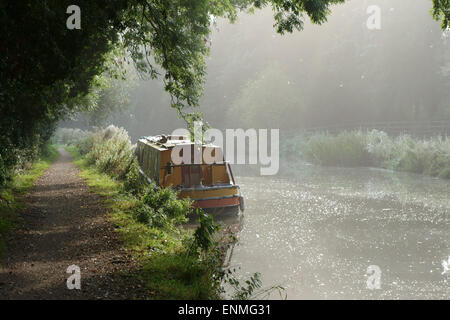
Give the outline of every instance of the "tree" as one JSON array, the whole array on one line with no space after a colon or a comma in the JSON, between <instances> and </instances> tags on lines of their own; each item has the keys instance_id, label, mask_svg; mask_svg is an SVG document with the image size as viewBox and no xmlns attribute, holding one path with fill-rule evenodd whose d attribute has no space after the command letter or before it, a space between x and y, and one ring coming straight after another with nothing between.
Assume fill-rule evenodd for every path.
<instances>
[{"instance_id":1,"label":"tree","mask_svg":"<svg viewBox=\"0 0 450 320\"><path fill-rule=\"evenodd\" d=\"M281 65L277 62L273 62L258 74L256 79L248 82L232 105L228 113L228 118L235 126L239 124L246 128L256 127L261 128L277 128L290 129L295 128L304 123L304 105L302 99L301 92L292 79L289 78Z\"/></svg>"},{"instance_id":2,"label":"tree","mask_svg":"<svg viewBox=\"0 0 450 320\"><path fill-rule=\"evenodd\" d=\"M70 5L69 1L55 1L0 1L0 78L0 133L0 163L2 174L0 184L7 182L7 173L18 162L18 153L31 154L25 150L34 150L51 136L58 120L69 111L77 107L95 83L95 76L102 74L105 70L105 61L110 57L106 54L113 49L118 40L118 34L114 27L119 25L121 12L125 7L125 1L78 1L82 8L83 22L82 30L67 30L66 25L66 9Z\"/></svg>"},{"instance_id":3,"label":"tree","mask_svg":"<svg viewBox=\"0 0 450 320\"><path fill-rule=\"evenodd\" d=\"M447 30L450 26L450 0L433 0L433 9L432 14L434 19L438 21L442 21L441 26L443 30Z\"/></svg>"},{"instance_id":4,"label":"tree","mask_svg":"<svg viewBox=\"0 0 450 320\"><path fill-rule=\"evenodd\" d=\"M132 93L136 84L136 77L132 69L127 68L127 78L111 76L107 74L101 76L98 85L91 90L90 94L86 96L86 101L83 102L83 106L81 112L77 109L73 111L76 113L72 116L77 120L86 123L86 128L93 127L100 127L106 125L112 116L124 113L130 106L130 102Z\"/></svg>"},{"instance_id":5,"label":"tree","mask_svg":"<svg viewBox=\"0 0 450 320\"><path fill-rule=\"evenodd\" d=\"M83 100L96 84L96 79L108 69L107 61L118 61L120 57L112 57L111 52L120 45L124 46L139 72L154 78L160 75L165 83L165 90L171 95L171 106L188 122L200 117L199 113L186 112L186 107L197 107L205 74L205 56L209 53L208 41L211 25L211 17L226 17L233 22L239 10L253 10L270 5L275 12L275 28L281 33L301 29L303 24L302 14L308 15L314 23L321 23L325 21L331 5L344 2L344 0L93 0L80 0L76 3L81 9L81 29L66 29L67 9L73 2L66 0L47 0L39 1L25 0L21 1L0 1L0 8L0 85L0 142L2 147L0 151L0 184L6 181L4 172L8 172L18 162L17 151L36 147L47 140L59 119L83 105ZM434 16L443 20L443 28L448 26L449 0L434 0L435 9Z\"/></svg>"}]
</instances>

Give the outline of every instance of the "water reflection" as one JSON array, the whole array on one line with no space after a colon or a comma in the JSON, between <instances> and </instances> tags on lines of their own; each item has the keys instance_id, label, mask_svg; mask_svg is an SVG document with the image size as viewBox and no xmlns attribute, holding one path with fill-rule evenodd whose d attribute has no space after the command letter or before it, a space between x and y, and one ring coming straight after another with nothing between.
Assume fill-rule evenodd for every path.
<instances>
[{"instance_id":1,"label":"water reflection","mask_svg":"<svg viewBox=\"0 0 450 320\"><path fill-rule=\"evenodd\" d=\"M374 169L344 169L304 166L296 168L295 175L274 177L241 177L237 178L246 199L245 224L240 236L240 241L234 250L232 265L240 267L239 277L247 277L255 271L262 272L262 279L265 286L280 284L286 287L288 299L309 299L382 298L386 299L449 298L449 275L442 275L441 262L450 255L449 240L450 182L425 176ZM366 285L368 265L378 265L382 272L380 290L368 290Z\"/></svg>"}]
</instances>

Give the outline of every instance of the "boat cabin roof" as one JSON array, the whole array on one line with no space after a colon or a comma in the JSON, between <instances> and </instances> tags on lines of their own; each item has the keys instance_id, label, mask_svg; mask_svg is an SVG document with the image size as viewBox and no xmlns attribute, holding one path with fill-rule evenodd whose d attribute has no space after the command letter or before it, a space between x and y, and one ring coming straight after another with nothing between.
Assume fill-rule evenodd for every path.
<instances>
[{"instance_id":1,"label":"boat cabin roof","mask_svg":"<svg viewBox=\"0 0 450 320\"><path fill-rule=\"evenodd\" d=\"M189 139L188 137L184 136L162 135L158 135L156 136L150 136L142 137L138 140L141 142L160 151L163 151L171 149L179 145L194 145L194 142ZM203 147L220 148L213 144L209 143L204 144L206 143L202 144Z\"/></svg>"}]
</instances>

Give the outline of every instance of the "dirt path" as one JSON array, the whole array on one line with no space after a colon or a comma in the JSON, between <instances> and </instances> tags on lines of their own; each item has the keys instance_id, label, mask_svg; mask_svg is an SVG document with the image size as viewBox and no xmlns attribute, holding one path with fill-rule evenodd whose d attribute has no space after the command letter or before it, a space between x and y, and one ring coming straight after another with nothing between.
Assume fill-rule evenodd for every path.
<instances>
[{"instance_id":1,"label":"dirt path","mask_svg":"<svg viewBox=\"0 0 450 320\"><path fill-rule=\"evenodd\" d=\"M0 273L0 299L110 299L139 298L142 294L141 284L130 275L136 268L136 262L122 249L113 225L108 221L101 197L90 192L88 187L78 175L79 170L71 161L70 155L64 150L60 149L61 156L37 181L26 197L27 208L20 216L19 227L10 233L6 249L3 255ZM81 270L81 290L69 290L66 284L68 277L67 268L72 265L78 265Z\"/></svg>"}]
</instances>

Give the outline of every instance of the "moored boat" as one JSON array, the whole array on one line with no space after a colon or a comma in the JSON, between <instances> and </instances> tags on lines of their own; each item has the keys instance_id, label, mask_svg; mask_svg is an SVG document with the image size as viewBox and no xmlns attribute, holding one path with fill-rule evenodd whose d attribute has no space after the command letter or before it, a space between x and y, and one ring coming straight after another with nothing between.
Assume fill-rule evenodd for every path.
<instances>
[{"instance_id":1,"label":"moored boat","mask_svg":"<svg viewBox=\"0 0 450 320\"><path fill-rule=\"evenodd\" d=\"M235 217L241 217L244 209L244 201L239 187L235 182L229 163L225 161L221 148L212 144L205 144L197 145L184 136L172 136L160 135L156 136L143 137L138 140L136 152L140 168L140 173L147 181L152 182L161 187L170 187L177 190L180 198L189 198L193 200L193 206L204 210L220 220ZM204 162L204 154L209 155L209 161ZM196 161L196 154L200 156L200 161Z\"/></svg>"}]
</instances>

